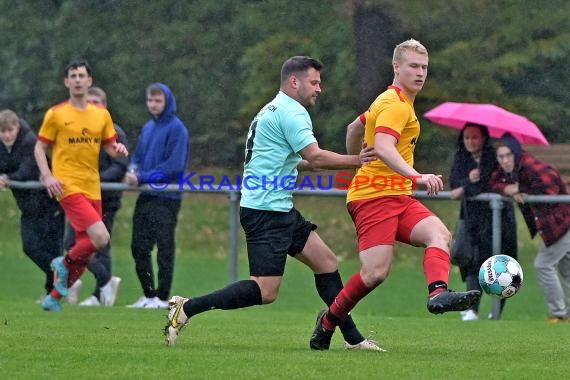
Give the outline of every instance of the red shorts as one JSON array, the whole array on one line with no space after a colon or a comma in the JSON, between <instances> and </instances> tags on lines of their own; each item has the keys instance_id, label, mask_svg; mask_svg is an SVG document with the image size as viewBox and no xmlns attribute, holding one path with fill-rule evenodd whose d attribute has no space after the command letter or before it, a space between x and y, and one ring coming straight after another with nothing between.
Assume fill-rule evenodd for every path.
<instances>
[{"instance_id":1,"label":"red shorts","mask_svg":"<svg viewBox=\"0 0 570 380\"><path fill-rule=\"evenodd\" d=\"M415 198L405 195L399 196L388 196L369 199L352 201L348 203L347 207L355 225L358 238L359 251L380 245L393 245L396 240L405 243L410 244L410 237L413 227L422 220L434 214Z\"/></svg>"},{"instance_id":2,"label":"red shorts","mask_svg":"<svg viewBox=\"0 0 570 380\"><path fill-rule=\"evenodd\" d=\"M95 223L102 221L102 204L101 200L93 200L86 197L82 194L77 193L66 197L60 200L60 204L64 211L69 222L77 233L86 231L88 227L89 227Z\"/></svg>"}]
</instances>

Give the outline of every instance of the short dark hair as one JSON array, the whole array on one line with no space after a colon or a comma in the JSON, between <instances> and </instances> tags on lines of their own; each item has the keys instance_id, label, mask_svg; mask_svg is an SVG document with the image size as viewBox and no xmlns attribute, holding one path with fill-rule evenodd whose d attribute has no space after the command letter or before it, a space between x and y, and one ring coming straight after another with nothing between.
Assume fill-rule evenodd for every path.
<instances>
[{"instance_id":1,"label":"short dark hair","mask_svg":"<svg viewBox=\"0 0 570 380\"><path fill-rule=\"evenodd\" d=\"M282 67L281 74L281 81L282 83L288 79L291 75L295 73L304 72L311 68L313 68L319 72L323 69L323 64L319 60L306 56L295 56L290 58L285 61Z\"/></svg>"},{"instance_id":2,"label":"short dark hair","mask_svg":"<svg viewBox=\"0 0 570 380\"><path fill-rule=\"evenodd\" d=\"M67 77L69 73L70 70L74 70L81 67L85 67L88 75L90 78L92 75L92 71L91 67L86 60L75 60L71 62L65 67L64 74L64 76Z\"/></svg>"}]
</instances>

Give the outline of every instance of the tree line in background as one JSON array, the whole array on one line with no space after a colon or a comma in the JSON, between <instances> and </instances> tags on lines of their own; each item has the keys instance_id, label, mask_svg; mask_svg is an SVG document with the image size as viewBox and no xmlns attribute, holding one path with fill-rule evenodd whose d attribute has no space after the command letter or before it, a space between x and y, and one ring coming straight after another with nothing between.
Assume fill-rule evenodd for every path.
<instances>
[{"instance_id":1,"label":"tree line in background","mask_svg":"<svg viewBox=\"0 0 570 380\"><path fill-rule=\"evenodd\" d=\"M317 136L323 147L341 152L344 148L345 127L392 81L391 58L393 47L402 40L412 37L424 43L430 52L430 70L426 86L415 102L418 117L443 101L490 102L526 116L536 122L551 142L570 141L568 86L570 82L570 3L563 0L455 0L403 1L393 0L321 0L309 2L300 0L204 0L151 2L135 0L38 0L19 2L0 0L1 51L0 56L0 107L13 109L38 129L44 113L50 106L67 99L67 92L63 85L63 66L74 58L86 58L94 68L94 83L107 90L112 117L128 132L133 145L141 125L148 119L144 91L150 83L159 81L171 86L177 99L179 115L190 128L192 139L192 164L236 168L241 165L243 144L251 120L259 108L277 93L281 63L291 55L309 55L324 61L323 93L311 113ZM434 126L422 119L422 134L417 155L417 164L427 163L444 168L451 156L458 132Z\"/></svg>"}]
</instances>

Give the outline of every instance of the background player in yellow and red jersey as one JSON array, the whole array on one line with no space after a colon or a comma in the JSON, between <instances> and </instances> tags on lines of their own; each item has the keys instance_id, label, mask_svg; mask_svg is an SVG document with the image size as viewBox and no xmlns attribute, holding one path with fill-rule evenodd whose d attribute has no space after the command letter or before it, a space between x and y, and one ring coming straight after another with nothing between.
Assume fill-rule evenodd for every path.
<instances>
[{"instance_id":1,"label":"background player in yellow and red jersey","mask_svg":"<svg viewBox=\"0 0 570 380\"><path fill-rule=\"evenodd\" d=\"M71 248L66 256L56 258L51 262L54 273L54 290L46 297L42 306L44 310L55 311L61 310L60 298L67 296L69 285L74 283L83 273L92 254L96 251L104 248L109 243L109 234L102 220L100 179L99 174L99 153L102 146L111 157L128 156L128 150L123 144L116 142L116 134L110 114L106 109L87 103L87 90L92 84L91 68L86 61L77 61L69 64L65 70L64 84L68 88L70 97L67 101L50 108L47 112L39 132L34 154L41 174L40 178L50 196L58 199L76 233L76 244ZM48 165L47 154L51 150L53 174Z\"/></svg>"},{"instance_id":2,"label":"background player in yellow and red jersey","mask_svg":"<svg viewBox=\"0 0 570 380\"><path fill-rule=\"evenodd\" d=\"M370 108L349 125L347 131L347 148L350 153L360 149L363 136L366 145L373 145L378 160L360 168L353 180L347 196L347 207L355 225L358 237L361 269L349 279L328 310L320 313L311 341L311 347L328 348L335 327L344 321L358 302L387 278L392 261L393 245L396 240L412 245L425 247L423 266L429 293L428 310L435 314L450 311L459 311L467 309L480 298L480 291L452 292L447 289L450 268L449 249L451 234L439 218L411 196L414 182L426 186L428 194L434 194L443 189L442 177L434 174L422 174L414 169L414 149L419 137L420 127L413 105L416 95L422 88L427 77L428 55L426 48L416 40L411 39L396 46L393 58L394 83L374 101Z\"/></svg>"}]
</instances>

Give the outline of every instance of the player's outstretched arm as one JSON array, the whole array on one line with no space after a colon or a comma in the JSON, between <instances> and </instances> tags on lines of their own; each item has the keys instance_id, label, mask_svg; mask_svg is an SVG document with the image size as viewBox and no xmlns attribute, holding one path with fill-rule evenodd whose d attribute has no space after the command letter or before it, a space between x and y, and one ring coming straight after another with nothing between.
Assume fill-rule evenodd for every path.
<instances>
[{"instance_id":1,"label":"player's outstretched arm","mask_svg":"<svg viewBox=\"0 0 570 380\"><path fill-rule=\"evenodd\" d=\"M315 142L302 149L299 153L303 159L307 162L310 168L314 169L352 169L360 167L364 163L372 161L376 158L372 147L364 147L359 155L342 155L331 151L320 149L317 142Z\"/></svg>"},{"instance_id":2,"label":"player's outstretched arm","mask_svg":"<svg viewBox=\"0 0 570 380\"><path fill-rule=\"evenodd\" d=\"M431 174L422 174L418 172L403 159L396 147L396 138L390 134L382 133L376 133L375 138L374 151L378 158L384 161L388 166L399 174L413 181L418 184L424 185L429 195L433 195L443 190L443 183L441 175Z\"/></svg>"},{"instance_id":3,"label":"player's outstretched arm","mask_svg":"<svg viewBox=\"0 0 570 380\"><path fill-rule=\"evenodd\" d=\"M103 145L103 148L110 157L116 158L122 156L128 156L128 151L125 145L119 142L114 142Z\"/></svg>"}]
</instances>

